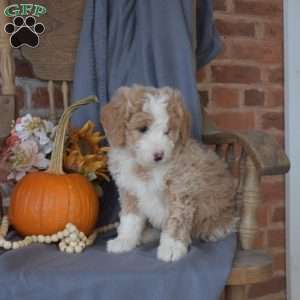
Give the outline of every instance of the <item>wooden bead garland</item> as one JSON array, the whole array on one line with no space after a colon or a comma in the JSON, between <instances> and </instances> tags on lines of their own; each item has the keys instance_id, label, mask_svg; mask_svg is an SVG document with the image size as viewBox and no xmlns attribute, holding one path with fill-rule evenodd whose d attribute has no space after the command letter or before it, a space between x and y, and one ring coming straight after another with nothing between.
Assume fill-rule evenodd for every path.
<instances>
[{"instance_id":1,"label":"wooden bead garland","mask_svg":"<svg viewBox=\"0 0 300 300\"><path fill-rule=\"evenodd\" d=\"M58 243L59 249L60 251L68 253L81 253L86 247L91 246L94 242L98 234L104 233L116 228L118 225L118 223L111 224L97 228L93 232L88 238L84 233L79 231L75 225L68 223L63 230L51 235L37 235L29 236L25 237L25 239L17 241L9 241L4 238L8 234L9 224L8 217L4 216L2 219L0 229L0 248L7 250L16 249L24 247L29 245L33 243L43 243L47 244L54 243Z\"/></svg>"}]
</instances>

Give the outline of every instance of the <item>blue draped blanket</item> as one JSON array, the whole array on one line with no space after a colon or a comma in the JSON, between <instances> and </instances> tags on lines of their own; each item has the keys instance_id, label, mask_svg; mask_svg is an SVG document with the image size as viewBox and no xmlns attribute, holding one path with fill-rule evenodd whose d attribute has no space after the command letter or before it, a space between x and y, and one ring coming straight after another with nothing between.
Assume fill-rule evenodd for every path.
<instances>
[{"instance_id":1,"label":"blue draped blanket","mask_svg":"<svg viewBox=\"0 0 300 300\"><path fill-rule=\"evenodd\" d=\"M194 59L196 54L197 67L202 67L218 54L221 48L220 41L214 27L212 16L212 0L198 0L197 11L197 49L195 54L192 47L193 23L192 0L153 0L149 1L141 0L87 0L80 39L74 76L73 101L91 94L97 95L101 103L97 105L83 108L72 118L75 125L80 126L88 119L92 120L99 125L99 110L102 105L108 102L114 91L121 86L134 84L149 85L157 87L170 86L180 89L183 94L187 107L192 114L193 120L193 134L199 141L201 137L201 114L195 74L196 74Z\"/></svg>"},{"instance_id":2,"label":"blue draped blanket","mask_svg":"<svg viewBox=\"0 0 300 300\"><path fill-rule=\"evenodd\" d=\"M204 243L198 242L193 244L188 255L176 263L165 263L156 259L157 244L149 244L125 254L111 254L106 252L104 241L99 238L96 244L82 253L72 255L59 252L55 245L32 245L28 247L8 252L0 252L0 300L7 300L218 300L227 277L235 247L235 236L231 235L225 240L214 243Z\"/></svg>"}]
</instances>

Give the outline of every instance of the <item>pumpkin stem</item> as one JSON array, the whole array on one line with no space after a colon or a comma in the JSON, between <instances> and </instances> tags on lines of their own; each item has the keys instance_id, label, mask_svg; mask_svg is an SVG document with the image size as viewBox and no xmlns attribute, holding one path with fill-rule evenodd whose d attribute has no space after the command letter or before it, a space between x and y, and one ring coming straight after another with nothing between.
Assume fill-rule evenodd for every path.
<instances>
[{"instance_id":1,"label":"pumpkin stem","mask_svg":"<svg viewBox=\"0 0 300 300\"><path fill-rule=\"evenodd\" d=\"M76 102L67 108L63 113L61 117L57 126L56 133L54 141L52 154L48 169L46 172L51 173L58 174L56 175L64 174L63 167L63 162L64 146L65 138L69 122L72 112L76 110L80 107L89 104L96 103L98 99L94 96L90 96L80 100Z\"/></svg>"}]
</instances>

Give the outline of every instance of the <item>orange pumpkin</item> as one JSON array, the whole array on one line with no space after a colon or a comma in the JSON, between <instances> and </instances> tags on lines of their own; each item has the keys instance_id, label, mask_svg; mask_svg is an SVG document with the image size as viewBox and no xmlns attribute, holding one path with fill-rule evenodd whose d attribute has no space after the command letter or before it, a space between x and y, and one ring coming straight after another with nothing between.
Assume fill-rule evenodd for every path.
<instances>
[{"instance_id":1,"label":"orange pumpkin","mask_svg":"<svg viewBox=\"0 0 300 300\"><path fill-rule=\"evenodd\" d=\"M9 216L10 222L21 235L48 235L53 234L63 229L67 223L73 223L79 230L84 232L86 235L90 234L95 227L99 211L99 200L93 185L83 176L79 174L65 174L62 170L64 141L68 123L71 113L76 109L83 105L96 102L96 98L90 97L75 103L65 110L59 122L50 163L48 170L44 172L37 172L28 174L21 179L14 188L11 198L11 204L9 210Z\"/></svg>"}]
</instances>

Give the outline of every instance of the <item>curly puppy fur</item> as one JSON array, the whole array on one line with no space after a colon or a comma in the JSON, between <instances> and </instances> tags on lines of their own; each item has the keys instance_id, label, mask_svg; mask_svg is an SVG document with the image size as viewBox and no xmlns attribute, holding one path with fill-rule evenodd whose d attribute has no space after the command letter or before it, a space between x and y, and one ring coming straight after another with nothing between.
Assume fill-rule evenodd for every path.
<instances>
[{"instance_id":1,"label":"curly puppy fur","mask_svg":"<svg viewBox=\"0 0 300 300\"><path fill-rule=\"evenodd\" d=\"M190 116L183 104L181 95L179 91L168 87L158 89L150 87L135 86L131 87L121 87L115 94L110 102L102 108L101 120L111 147L109 154L109 169L119 189L121 208L118 236L107 244L108 251L117 253L131 250L144 240L149 240L158 234L149 231L146 225L150 225L161 232L157 258L167 261L174 261L185 255L192 238L198 238L214 241L223 238L235 229L236 221L234 205L235 188L233 180L223 161L212 151L197 143L190 135Z\"/></svg>"}]
</instances>

